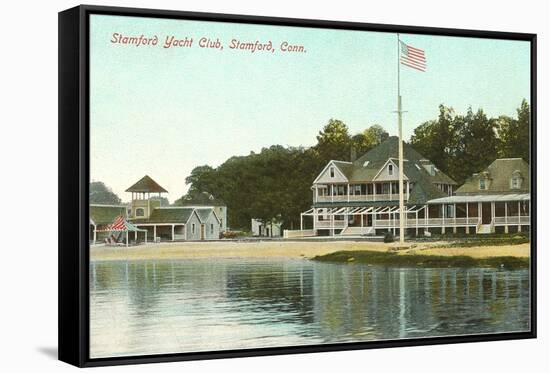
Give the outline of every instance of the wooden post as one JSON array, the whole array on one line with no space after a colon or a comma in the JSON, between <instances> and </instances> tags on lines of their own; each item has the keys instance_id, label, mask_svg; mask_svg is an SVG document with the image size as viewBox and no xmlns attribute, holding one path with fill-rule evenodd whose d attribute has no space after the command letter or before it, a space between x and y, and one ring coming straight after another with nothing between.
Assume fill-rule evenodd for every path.
<instances>
[{"instance_id":1,"label":"wooden post","mask_svg":"<svg viewBox=\"0 0 550 373\"><path fill-rule=\"evenodd\" d=\"M426 204L425 213L425 233L428 232L429 232L429 226L428 228L429 222L429 205Z\"/></svg>"},{"instance_id":2,"label":"wooden post","mask_svg":"<svg viewBox=\"0 0 550 373\"><path fill-rule=\"evenodd\" d=\"M505 229L504 227L505 233L509 233L508 230L508 222L507 215L508 217L507 206L507 202L504 202L505 212Z\"/></svg>"},{"instance_id":3,"label":"wooden post","mask_svg":"<svg viewBox=\"0 0 550 373\"><path fill-rule=\"evenodd\" d=\"M445 204L442 204L442 234L445 234Z\"/></svg>"},{"instance_id":4,"label":"wooden post","mask_svg":"<svg viewBox=\"0 0 550 373\"><path fill-rule=\"evenodd\" d=\"M176 240L175 239L175 225L173 224L171 225L172 241Z\"/></svg>"},{"instance_id":5,"label":"wooden post","mask_svg":"<svg viewBox=\"0 0 550 373\"><path fill-rule=\"evenodd\" d=\"M455 234L457 233L456 220L456 203L454 203L453 206L453 217L454 221L453 232Z\"/></svg>"},{"instance_id":6,"label":"wooden post","mask_svg":"<svg viewBox=\"0 0 550 373\"><path fill-rule=\"evenodd\" d=\"M521 204L519 200L518 203L518 232L521 232Z\"/></svg>"},{"instance_id":7,"label":"wooden post","mask_svg":"<svg viewBox=\"0 0 550 373\"><path fill-rule=\"evenodd\" d=\"M418 224L419 223L418 220L418 210L416 210L416 229L415 233L416 231L416 236L418 236L419 227Z\"/></svg>"},{"instance_id":8,"label":"wooden post","mask_svg":"<svg viewBox=\"0 0 550 373\"><path fill-rule=\"evenodd\" d=\"M465 227L466 234L469 234L469 206L467 201L466 204L466 229Z\"/></svg>"},{"instance_id":9,"label":"wooden post","mask_svg":"<svg viewBox=\"0 0 550 373\"><path fill-rule=\"evenodd\" d=\"M300 230L303 231L303 213L301 213L300 216Z\"/></svg>"}]
</instances>

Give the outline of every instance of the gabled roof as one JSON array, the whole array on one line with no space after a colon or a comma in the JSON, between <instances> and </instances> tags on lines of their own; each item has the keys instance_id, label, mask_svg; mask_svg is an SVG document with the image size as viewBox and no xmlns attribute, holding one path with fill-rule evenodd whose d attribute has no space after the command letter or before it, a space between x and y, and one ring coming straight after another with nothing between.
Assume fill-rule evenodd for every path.
<instances>
[{"instance_id":1,"label":"gabled roof","mask_svg":"<svg viewBox=\"0 0 550 373\"><path fill-rule=\"evenodd\" d=\"M197 207L195 210L198 216L201 223L205 223L208 219L211 214L213 214L219 224L219 219L212 208L208 207Z\"/></svg>"},{"instance_id":2,"label":"gabled roof","mask_svg":"<svg viewBox=\"0 0 550 373\"><path fill-rule=\"evenodd\" d=\"M113 222L118 216L126 216L126 211L127 207L122 205L109 205L91 204L89 213L90 215L90 219L93 224L100 225L109 224Z\"/></svg>"},{"instance_id":3,"label":"gabled roof","mask_svg":"<svg viewBox=\"0 0 550 373\"><path fill-rule=\"evenodd\" d=\"M408 203L423 203L429 199L438 198L446 196L447 194L438 189L434 184L447 184L456 185L456 182L439 170L434 169L434 174L429 173L424 167L425 163L430 163L424 156L419 153L409 144L403 143L404 156L403 169L404 174L408 178L409 182L414 183ZM392 136L353 162L346 162L332 161L347 178L350 183L364 183L373 182L380 171L388 161L392 158L397 165L398 155L398 148L399 142L398 137Z\"/></svg>"},{"instance_id":4,"label":"gabled roof","mask_svg":"<svg viewBox=\"0 0 550 373\"><path fill-rule=\"evenodd\" d=\"M133 185L126 190L126 192L151 193L167 193L167 190L166 190L150 177L146 175Z\"/></svg>"},{"instance_id":5,"label":"gabled roof","mask_svg":"<svg viewBox=\"0 0 550 373\"><path fill-rule=\"evenodd\" d=\"M164 223L175 224L186 224L194 212L194 208L178 207L161 207L153 210L149 218L145 219L135 219L131 221L135 224L142 224L155 223L160 224Z\"/></svg>"},{"instance_id":6,"label":"gabled roof","mask_svg":"<svg viewBox=\"0 0 550 373\"><path fill-rule=\"evenodd\" d=\"M528 193L530 190L530 169L529 164L520 158L504 158L502 159L497 159L486 168L479 173L474 174L469 178L465 182L461 187L456 190L456 195L462 195L475 193L476 194L515 193ZM511 182L512 176L518 176L522 178L521 188L517 189L511 189ZM490 182L486 183L487 189L483 190L479 190L479 181L482 177L487 178Z\"/></svg>"}]
</instances>

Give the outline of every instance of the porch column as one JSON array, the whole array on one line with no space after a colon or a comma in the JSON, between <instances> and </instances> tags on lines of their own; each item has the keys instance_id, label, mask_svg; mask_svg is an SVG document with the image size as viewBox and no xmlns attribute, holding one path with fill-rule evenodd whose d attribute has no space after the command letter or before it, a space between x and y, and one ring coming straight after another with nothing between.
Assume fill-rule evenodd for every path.
<instances>
[{"instance_id":1,"label":"porch column","mask_svg":"<svg viewBox=\"0 0 550 373\"><path fill-rule=\"evenodd\" d=\"M126 247L128 247L128 231L126 231Z\"/></svg>"},{"instance_id":2,"label":"porch column","mask_svg":"<svg viewBox=\"0 0 550 373\"><path fill-rule=\"evenodd\" d=\"M331 184L331 202L334 202L334 184Z\"/></svg>"},{"instance_id":3,"label":"porch column","mask_svg":"<svg viewBox=\"0 0 550 373\"><path fill-rule=\"evenodd\" d=\"M508 222L507 215L508 217L507 208L507 204L509 203L505 202L504 201L505 213L505 227L504 229L505 233L509 233L508 230Z\"/></svg>"},{"instance_id":4,"label":"porch column","mask_svg":"<svg viewBox=\"0 0 550 373\"><path fill-rule=\"evenodd\" d=\"M392 198L393 190L392 192L393 186L393 182L390 182L389 195L389 200L392 200Z\"/></svg>"},{"instance_id":5,"label":"porch column","mask_svg":"<svg viewBox=\"0 0 550 373\"><path fill-rule=\"evenodd\" d=\"M303 231L303 213L301 213L300 216L300 231Z\"/></svg>"},{"instance_id":6,"label":"porch column","mask_svg":"<svg viewBox=\"0 0 550 373\"><path fill-rule=\"evenodd\" d=\"M97 236L97 227L94 223L93 228L93 244L96 244Z\"/></svg>"},{"instance_id":7,"label":"porch column","mask_svg":"<svg viewBox=\"0 0 550 373\"><path fill-rule=\"evenodd\" d=\"M426 205L425 212L425 226L424 233L429 232L429 226L428 228L429 220L429 205Z\"/></svg>"},{"instance_id":8,"label":"porch column","mask_svg":"<svg viewBox=\"0 0 550 373\"><path fill-rule=\"evenodd\" d=\"M407 181L406 184L406 198L408 202L409 199L409 189L410 191L409 185L409 181Z\"/></svg>"},{"instance_id":9,"label":"porch column","mask_svg":"<svg viewBox=\"0 0 550 373\"><path fill-rule=\"evenodd\" d=\"M442 234L445 234L445 204L442 204Z\"/></svg>"},{"instance_id":10,"label":"porch column","mask_svg":"<svg viewBox=\"0 0 550 373\"><path fill-rule=\"evenodd\" d=\"M314 207L312 216L313 218L313 228L315 231L317 223L318 216L316 207L315 209Z\"/></svg>"},{"instance_id":11,"label":"porch column","mask_svg":"<svg viewBox=\"0 0 550 373\"><path fill-rule=\"evenodd\" d=\"M157 227L155 224L153 227L153 242L156 242L157 233L156 229Z\"/></svg>"},{"instance_id":12,"label":"porch column","mask_svg":"<svg viewBox=\"0 0 550 373\"><path fill-rule=\"evenodd\" d=\"M364 232L363 227L363 213L360 214L361 230L361 234L365 233Z\"/></svg>"},{"instance_id":13,"label":"porch column","mask_svg":"<svg viewBox=\"0 0 550 373\"><path fill-rule=\"evenodd\" d=\"M518 232L521 232L521 204L519 200L517 204L518 206Z\"/></svg>"},{"instance_id":14,"label":"porch column","mask_svg":"<svg viewBox=\"0 0 550 373\"><path fill-rule=\"evenodd\" d=\"M149 231L145 230L145 243L147 243L147 240L148 232Z\"/></svg>"},{"instance_id":15,"label":"porch column","mask_svg":"<svg viewBox=\"0 0 550 373\"><path fill-rule=\"evenodd\" d=\"M171 225L172 241L176 240L175 239L175 225L173 224Z\"/></svg>"},{"instance_id":16,"label":"porch column","mask_svg":"<svg viewBox=\"0 0 550 373\"><path fill-rule=\"evenodd\" d=\"M466 204L466 226L465 228L466 234L469 234L469 205L467 201Z\"/></svg>"},{"instance_id":17,"label":"porch column","mask_svg":"<svg viewBox=\"0 0 550 373\"><path fill-rule=\"evenodd\" d=\"M394 237L395 235L395 226L396 224L395 219L396 221L395 213L392 212L391 214L392 220L389 221L392 222L393 232Z\"/></svg>"},{"instance_id":18,"label":"porch column","mask_svg":"<svg viewBox=\"0 0 550 373\"><path fill-rule=\"evenodd\" d=\"M416 236L418 236L419 225L418 216L418 209L416 212Z\"/></svg>"},{"instance_id":19,"label":"porch column","mask_svg":"<svg viewBox=\"0 0 550 373\"><path fill-rule=\"evenodd\" d=\"M374 183L372 183L373 189L373 201L376 201L376 184Z\"/></svg>"},{"instance_id":20,"label":"porch column","mask_svg":"<svg viewBox=\"0 0 550 373\"><path fill-rule=\"evenodd\" d=\"M482 203L480 202L478 202L478 220L481 225L481 223L483 218ZM477 231L476 232L477 234Z\"/></svg>"},{"instance_id":21,"label":"porch column","mask_svg":"<svg viewBox=\"0 0 550 373\"><path fill-rule=\"evenodd\" d=\"M453 229L453 233L455 234L457 233L456 220L456 203L454 203L453 206L453 222L454 224Z\"/></svg>"},{"instance_id":22,"label":"porch column","mask_svg":"<svg viewBox=\"0 0 550 373\"><path fill-rule=\"evenodd\" d=\"M137 231L134 231L134 239L136 242L137 244Z\"/></svg>"},{"instance_id":23,"label":"porch column","mask_svg":"<svg viewBox=\"0 0 550 373\"><path fill-rule=\"evenodd\" d=\"M347 187L347 202L351 201L350 200L350 185L348 182Z\"/></svg>"}]
</instances>

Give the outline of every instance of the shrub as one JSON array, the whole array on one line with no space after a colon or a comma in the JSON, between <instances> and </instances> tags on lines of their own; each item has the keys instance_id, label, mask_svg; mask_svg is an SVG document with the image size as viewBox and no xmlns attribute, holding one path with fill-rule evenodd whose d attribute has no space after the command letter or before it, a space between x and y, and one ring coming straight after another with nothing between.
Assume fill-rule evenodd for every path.
<instances>
[{"instance_id":1,"label":"shrub","mask_svg":"<svg viewBox=\"0 0 550 373\"><path fill-rule=\"evenodd\" d=\"M394 242L394 237L392 233L391 232L387 232L384 237L384 243L390 243Z\"/></svg>"}]
</instances>

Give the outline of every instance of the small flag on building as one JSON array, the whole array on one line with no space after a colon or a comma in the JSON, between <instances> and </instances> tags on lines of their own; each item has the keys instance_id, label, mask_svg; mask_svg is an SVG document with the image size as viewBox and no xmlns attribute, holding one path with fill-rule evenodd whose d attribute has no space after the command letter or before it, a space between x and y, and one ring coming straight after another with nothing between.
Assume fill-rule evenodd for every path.
<instances>
[{"instance_id":1,"label":"small flag on building","mask_svg":"<svg viewBox=\"0 0 550 373\"><path fill-rule=\"evenodd\" d=\"M426 64L426 60L424 50L418 49L404 43L405 42L400 41L400 62L401 64L415 69L420 71L425 72L427 67Z\"/></svg>"}]
</instances>

